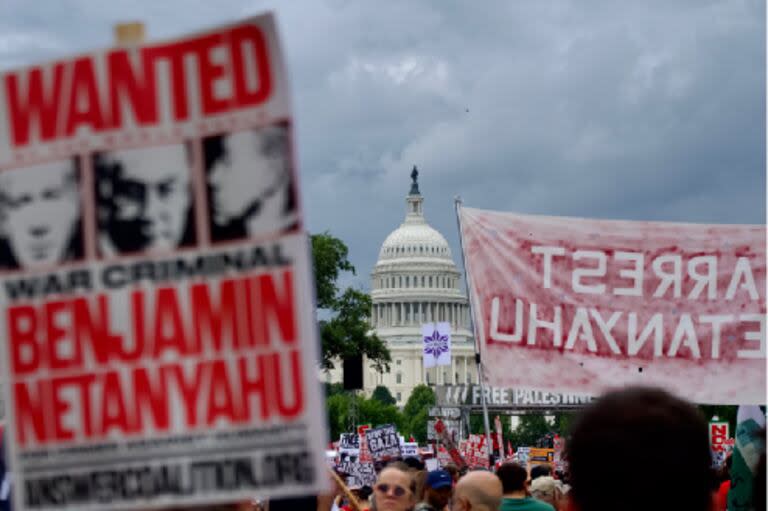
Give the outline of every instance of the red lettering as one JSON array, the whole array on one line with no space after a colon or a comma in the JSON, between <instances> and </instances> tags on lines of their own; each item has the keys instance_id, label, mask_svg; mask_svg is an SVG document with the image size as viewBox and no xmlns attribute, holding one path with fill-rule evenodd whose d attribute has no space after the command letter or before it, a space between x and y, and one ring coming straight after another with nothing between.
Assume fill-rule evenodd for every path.
<instances>
[{"instance_id":1,"label":"red lettering","mask_svg":"<svg viewBox=\"0 0 768 511\"><path fill-rule=\"evenodd\" d=\"M95 382L96 376L92 374L83 374L75 376L61 378L62 384L68 384L77 385L79 392L79 397L81 405L81 417L84 428L84 433L87 438L91 438L94 433L93 428L92 405L90 390L91 385Z\"/></svg>"},{"instance_id":2,"label":"red lettering","mask_svg":"<svg viewBox=\"0 0 768 511\"><path fill-rule=\"evenodd\" d=\"M267 370L266 366L267 362L265 358L269 355L259 355L261 356L243 357L239 358L238 363L239 388L242 401L242 417L246 420L251 420L251 398L256 397L259 399L260 411L259 419L264 420L268 419L270 415L269 400L266 395L267 392L265 375ZM253 367L255 374L254 376L249 376L249 366Z\"/></svg>"},{"instance_id":3,"label":"red lettering","mask_svg":"<svg viewBox=\"0 0 768 511\"><path fill-rule=\"evenodd\" d=\"M72 62L72 78L65 132L65 136L72 136L80 125L90 125L93 131L101 131L104 127L104 121L102 115L95 75L90 57L81 57Z\"/></svg>"},{"instance_id":4,"label":"red lettering","mask_svg":"<svg viewBox=\"0 0 768 511\"><path fill-rule=\"evenodd\" d=\"M98 303L98 312L92 311L86 298L78 298L73 301L72 305L74 336L79 353L82 349L81 346L87 343L90 347L95 360L98 364L103 365L108 363L110 355L119 355L118 351L122 343L122 336L110 332L109 313L109 300L107 294L100 294L96 299Z\"/></svg>"},{"instance_id":5,"label":"red lettering","mask_svg":"<svg viewBox=\"0 0 768 511\"><path fill-rule=\"evenodd\" d=\"M50 391L48 381L39 381L35 382L14 382L14 406L17 437L17 441L21 447L27 446L29 442L45 443L48 439L48 435L46 431L46 421L48 408L45 394Z\"/></svg>"},{"instance_id":6,"label":"red lettering","mask_svg":"<svg viewBox=\"0 0 768 511\"><path fill-rule=\"evenodd\" d=\"M125 433L129 433L134 431L131 426L125 403L124 394L118 373L114 371L110 371L104 375L103 384L103 391L101 403L101 434L106 436L113 427Z\"/></svg>"},{"instance_id":7,"label":"red lettering","mask_svg":"<svg viewBox=\"0 0 768 511\"><path fill-rule=\"evenodd\" d=\"M211 373L211 379L208 396L208 407L206 421L209 426L215 425L217 419L222 418L227 419L231 422L237 422L238 417L235 409L232 391L228 378L226 364L224 360L216 360L210 363Z\"/></svg>"},{"instance_id":8,"label":"red lettering","mask_svg":"<svg viewBox=\"0 0 768 511\"><path fill-rule=\"evenodd\" d=\"M82 364L82 353L79 348L79 344L74 344L67 337L68 330L57 323L57 318L60 318L69 316L69 301L52 301L45 304L46 330L46 339L48 347L49 367L54 370L65 369L78 366ZM61 352L67 351L67 347L73 351L70 357Z\"/></svg>"},{"instance_id":9,"label":"red lettering","mask_svg":"<svg viewBox=\"0 0 768 511\"><path fill-rule=\"evenodd\" d=\"M155 343L153 357L160 357L164 352L175 350L179 355L183 355L187 354L186 339L180 310L177 296L177 292L175 288L159 288L156 294L156 312L154 318L154 335Z\"/></svg>"},{"instance_id":10,"label":"red lettering","mask_svg":"<svg viewBox=\"0 0 768 511\"><path fill-rule=\"evenodd\" d=\"M271 367L272 377L272 385L269 395L276 396L277 409L281 417L291 419L299 415L304 410L302 371L301 357L299 350L292 350L290 353L289 383L284 384L281 360L281 355L276 353L271 355L272 361ZM284 392L287 391L292 391L290 404L286 404Z\"/></svg>"},{"instance_id":11,"label":"red lettering","mask_svg":"<svg viewBox=\"0 0 768 511\"><path fill-rule=\"evenodd\" d=\"M8 308L7 314L10 346L12 355L12 370L15 377L36 372L42 363L40 350L36 340L37 320L35 308L31 306L16 306Z\"/></svg>"},{"instance_id":12,"label":"red lettering","mask_svg":"<svg viewBox=\"0 0 768 511\"><path fill-rule=\"evenodd\" d=\"M194 372L191 381L186 381L182 366L178 364L165 366L160 369L164 376L163 380L167 383L169 380L169 374L175 378L178 388L181 393L184 407L187 426L192 427L197 426L197 397L200 393L203 380L202 376L203 370L209 364L206 362L200 362L194 366Z\"/></svg>"},{"instance_id":13,"label":"red lettering","mask_svg":"<svg viewBox=\"0 0 768 511\"><path fill-rule=\"evenodd\" d=\"M133 394L135 407L134 413L137 423L135 426L137 430L144 430L145 425L142 419L144 415L141 410L149 408L155 428L161 431L166 431L170 428L167 391L164 384L164 380L160 377L160 383L154 383L150 381L150 376L146 368L141 367L135 369L132 374L133 384Z\"/></svg>"},{"instance_id":14,"label":"red lettering","mask_svg":"<svg viewBox=\"0 0 768 511\"><path fill-rule=\"evenodd\" d=\"M120 127L122 123L122 97L127 98L131 110L139 125L146 125L158 122L158 112L156 94L155 72L150 59L142 59L143 67L142 71L136 71L132 65L129 56L129 52L125 50L114 50L107 55L110 80L110 127L115 128Z\"/></svg>"},{"instance_id":15,"label":"red lettering","mask_svg":"<svg viewBox=\"0 0 768 511\"><path fill-rule=\"evenodd\" d=\"M171 90L171 96L173 103L173 110L174 120L181 121L188 119L189 114L184 61L184 56L190 45L190 42L178 42L146 49L143 53L145 59L152 65L159 59L167 59L170 64Z\"/></svg>"},{"instance_id":16,"label":"red lettering","mask_svg":"<svg viewBox=\"0 0 768 511\"><path fill-rule=\"evenodd\" d=\"M67 378L53 378L50 383L51 394L50 395L50 409L46 411L48 419L52 414L53 426L53 439L60 441L66 441L74 439L74 433L72 429L65 426L64 422L64 418L71 409L71 403L62 397L61 392L68 384Z\"/></svg>"},{"instance_id":17,"label":"red lettering","mask_svg":"<svg viewBox=\"0 0 768 511\"><path fill-rule=\"evenodd\" d=\"M234 28L229 35L232 64L234 75L234 82L235 96L239 106L253 106L264 102L270 97L273 86L267 46L265 38L260 29L253 25L247 25L240 27ZM249 87L247 74L253 65L256 71L255 88ZM246 63L246 45L250 46L253 56L252 66Z\"/></svg>"},{"instance_id":18,"label":"red lettering","mask_svg":"<svg viewBox=\"0 0 768 511\"><path fill-rule=\"evenodd\" d=\"M249 346L269 346L269 337L266 319L264 316L264 311L260 303L259 294L259 277L253 277L249 285L246 286L246 302L249 313L246 314L249 337Z\"/></svg>"},{"instance_id":19,"label":"red lettering","mask_svg":"<svg viewBox=\"0 0 768 511\"><path fill-rule=\"evenodd\" d=\"M198 74L202 104L202 109L204 114L214 114L223 112L227 110L230 99L220 99L215 97L215 84L225 73L225 66L221 64L215 64L211 59L211 50L222 43L222 39L221 34L214 34L198 39L195 43L195 48L198 58Z\"/></svg>"},{"instance_id":20,"label":"red lettering","mask_svg":"<svg viewBox=\"0 0 768 511\"><path fill-rule=\"evenodd\" d=\"M39 137L41 141L51 140L56 136L57 130L58 112L65 68L65 63L56 63L53 67L53 83L43 84L43 68L35 67L28 71L26 95L23 96L18 83L21 73L9 74L5 77L5 86L10 116L12 131L12 141L14 146L24 146L30 142L30 128L33 120L37 121L39 129Z\"/></svg>"},{"instance_id":21,"label":"red lettering","mask_svg":"<svg viewBox=\"0 0 768 511\"><path fill-rule=\"evenodd\" d=\"M288 344L296 344L296 320L294 312L294 305L292 271L288 270L282 272L282 292L279 292L275 284L276 278L269 274L258 276L262 313L267 322L275 319L281 336L282 341Z\"/></svg>"},{"instance_id":22,"label":"red lettering","mask_svg":"<svg viewBox=\"0 0 768 511\"><path fill-rule=\"evenodd\" d=\"M127 361L132 361L139 360L146 344L144 304L144 292L139 290L131 292L131 305L132 331L134 342L136 347L134 353L132 354L124 350L122 352L122 358Z\"/></svg>"},{"instance_id":23,"label":"red lettering","mask_svg":"<svg viewBox=\"0 0 768 511\"><path fill-rule=\"evenodd\" d=\"M229 279L221 282L219 287L220 297L218 306L214 305L211 298L209 284L205 283L194 284L190 289L192 316L195 338L194 351L201 352L204 344L204 340L209 338L215 352L221 352L225 330L234 348L239 348L241 343L241 336L238 332L238 318L236 305L237 299L237 290L239 281Z\"/></svg>"}]
</instances>

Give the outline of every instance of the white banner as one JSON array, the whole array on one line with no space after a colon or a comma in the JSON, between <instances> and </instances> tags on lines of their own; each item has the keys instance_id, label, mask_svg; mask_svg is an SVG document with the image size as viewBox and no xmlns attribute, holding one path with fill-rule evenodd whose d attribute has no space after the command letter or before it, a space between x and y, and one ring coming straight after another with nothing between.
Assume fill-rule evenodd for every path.
<instances>
[{"instance_id":1,"label":"white banner","mask_svg":"<svg viewBox=\"0 0 768 511\"><path fill-rule=\"evenodd\" d=\"M422 325L423 351L424 368L429 368L437 366L451 365L451 330L450 323L446 322L428 323Z\"/></svg>"}]
</instances>

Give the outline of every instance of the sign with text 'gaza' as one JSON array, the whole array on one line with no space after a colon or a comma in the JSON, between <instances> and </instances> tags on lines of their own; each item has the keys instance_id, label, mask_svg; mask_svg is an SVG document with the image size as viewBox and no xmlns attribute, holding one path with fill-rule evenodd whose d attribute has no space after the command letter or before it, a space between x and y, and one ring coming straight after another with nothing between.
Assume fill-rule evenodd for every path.
<instances>
[{"instance_id":1,"label":"sign with text 'gaza'","mask_svg":"<svg viewBox=\"0 0 768 511\"><path fill-rule=\"evenodd\" d=\"M696 403L759 404L766 402L766 226L756 225L709 225L597 220L523 215L461 207L459 214L474 319L486 375L491 385L599 394L610 388L631 384L659 385Z\"/></svg>"},{"instance_id":2,"label":"sign with text 'gaza'","mask_svg":"<svg viewBox=\"0 0 768 511\"><path fill-rule=\"evenodd\" d=\"M399 437L395 425L384 425L375 428L369 429L365 432L365 438L370 454L374 461L382 461L392 459L400 458L402 454Z\"/></svg>"},{"instance_id":3,"label":"sign with text 'gaza'","mask_svg":"<svg viewBox=\"0 0 768 511\"><path fill-rule=\"evenodd\" d=\"M93 52L4 73L0 77L0 370L4 389L16 509L93 511L177 507L235 501L252 497L317 493L328 485L324 466L325 424L321 394L314 369L318 358L308 243L298 200L292 122L285 71L274 19L268 14L170 41Z\"/></svg>"}]
</instances>

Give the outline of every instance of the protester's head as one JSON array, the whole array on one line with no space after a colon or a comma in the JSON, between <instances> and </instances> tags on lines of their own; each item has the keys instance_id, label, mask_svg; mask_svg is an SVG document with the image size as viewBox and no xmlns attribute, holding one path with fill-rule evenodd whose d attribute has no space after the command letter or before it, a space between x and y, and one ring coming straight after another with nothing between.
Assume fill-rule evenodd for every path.
<instances>
[{"instance_id":1,"label":"protester's head","mask_svg":"<svg viewBox=\"0 0 768 511\"><path fill-rule=\"evenodd\" d=\"M427 478L424 488L424 500L436 509L442 509L447 505L451 498L453 491L453 481L451 476L446 470L435 470L429 472Z\"/></svg>"},{"instance_id":2,"label":"protester's head","mask_svg":"<svg viewBox=\"0 0 768 511\"><path fill-rule=\"evenodd\" d=\"M415 482L410 472L393 466L388 466L382 470L374 487L374 492L377 511L407 511L412 509L416 502L415 491Z\"/></svg>"},{"instance_id":3,"label":"protester's head","mask_svg":"<svg viewBox=\"0 0 768 511\"><path fill-rule=\"evenodd\" d=\"M79 197L76 164L74 158L0 173L0 237L6 237L10 262L0 261L10 267L29 268L59 263L82 255L79 220L81 201Z\"/></svg>"},{"instance_id":4,"label":"protester's head","mask_svg":"<svg viewBox=\"0 0 768 511\"><path fill-rule=\"evenodd\" d=\"M419 471L425 469L425 464L419 459L415 457L406 457L403 461L407 466L414 470Z\"/></svg>"},{"instance_id":5,"label":"protester's head","mask_svg":"<svg viewBox=\"0 0 768 511\"><path fill-rule=\"evenodd\" d=\"M550 504L554 507L557 507L558 493L556 482L552 476L541 476L536 479L531 481L529 489L532 497Z\"/></svg>"},{"instance_id":6,"label":"protester's head","mask_svg":"<svg viewBox=\"0 0 768 511\"><path fill-rule=\"evenodd\" d=\"M502 498L502 485L498 477L489 471L473 471L462 477L456 485L452 502L452 511L495 511L499 508Z\"/></svg>"},{"instance_id":7,"label":"protester's head","mask_svg":"<svg viewBox=\"0 0 768 511\"><path fill-rule=\"evenodd\" d=\"M496 474L502 485L504 495L522 492L526 491L528 475L527 470L521 465L515 462L506 462L501 465Z\"/></svg>"},{"instance_id":8,"label":"protester's head","mask_svg":"<svg viewBox=\"0 0 768 511\"><path fill-rule=\"evenodd\" d=\"M457 466L453 463L447 463L447 464L443 466L443 471L444 470L450 474L452 478L454 483L458 482L459 478L459 471Z\"/></svg>"},{"instance_id":9,"label":"protester's head","mask_svg":"<svg viewBox=\"0 0 768 511\"><path fill-rule=\"evenodd\" d=\"M710 507L712 474L706 421L696 407L660 389L641 387L632 387L609 392L583 410L573 427L567 449L571 489L569 494L577 511L605 511L619 508L629 511L649 510L706 510ZM675 481L664 493L664 497L660 499L660 491L654 491L653 475L658 473L660 468ZM622 470L605 470L605 458L596 453L620 453L622 460Z\"/></svg>"},{"instance_id":10,"label":"protester's head","mask_svg":"<svg viewBox=\"0 0 768 511\"><path fill-rule=\"evenodd\" d=\"M531 468L530 475L531 481L533 481L540 477L548 476L552 476L552 469L550 465L546 464L539 464L541 465L536 465Z\"/></svg>"},{"instance_id":11,"label":"protester's head","mask_svg":"<svg viewBox=\"0 0 768 511\"><path fill-rule=\"evenodd\" d=\"M171 250L190 242L193 235L191 174L188 148L181 144L110 151L97 154L94 160L99 216L99 234L102 251L109 253L123 253Z\"/></svg>"}]
</instances>

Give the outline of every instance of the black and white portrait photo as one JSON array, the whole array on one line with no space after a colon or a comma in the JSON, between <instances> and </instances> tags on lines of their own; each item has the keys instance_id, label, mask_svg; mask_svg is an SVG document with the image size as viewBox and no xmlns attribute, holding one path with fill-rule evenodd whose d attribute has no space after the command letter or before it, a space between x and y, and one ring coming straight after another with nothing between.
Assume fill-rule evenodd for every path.
<instances>
[{"instance_id":1,"label":"black and white portrait photo","mask_svg":"<svg viewBox=\"0 0 768 511\"><path fill-rule=\"evenodd\" d=\"M80 259L84 256L78 162L75 158L0 172L0 269L27 269L54 265L67 261Z\"/></svg>"},{"instance_id":2,"label":"black and white portrait photo","mask_svg":"<svg viewBox=\"0 0 768 511\"><path fill-rule=\"evenodd\" d=\"M95 182L97 207L98 244L101 255L127 254L141 252L163 252L194 244L195 240L192 183L189 154L186 145L177 144L97 153L94 157Z\"/></svg>"},{"instance_id":3,"label":"black and white portrait photo","mask_svg":"<svg viewBox=\"0 0 768 511\"><path fill-rule=\"evenodd\" d=\"M203 139L204 158L209 198L211 240L216 241L231 240L285 231L296 227L298 220L295 192L290 163L291 157L290 132L286 124L276 124L257 130L244 131L210 137Z\"/></svg>"}]
</instances>

